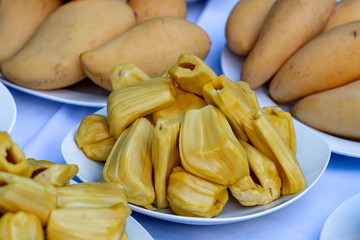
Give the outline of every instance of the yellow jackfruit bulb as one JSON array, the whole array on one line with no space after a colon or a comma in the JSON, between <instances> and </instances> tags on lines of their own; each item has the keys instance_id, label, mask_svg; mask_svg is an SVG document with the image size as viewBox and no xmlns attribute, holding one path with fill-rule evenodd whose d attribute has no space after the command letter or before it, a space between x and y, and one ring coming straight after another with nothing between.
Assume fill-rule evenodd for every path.
<instances>
[{"instance_id":1,"label":"yellow jackfruit bulb","mask_svg":"<svg viewBox=\"0 0 360 240\"><path fill-rule=\"evenodd\" d=\"M11 136L6 132L0 132L0 171L8 172L11 173L24 176L29 176L30 173L29 168L29 164L26 159L25 155L18 145L12 141Z\"/></svg>"},{"instance_id":2,"label":"yellow jackfruit bulb","mask_svg":"<svg viewBox=\"0 0 360 240\"><path fill-rule=\"evenodd\" d=\"M179 58L177 62L169 69L169 74L177 83L182 89L186 91L191 92L200 96L203 96L203 85L217 77L216 73L201 59L194 55L190 55L182 54Z\"/></svg>"},{"instance_id":3,"label":"yellow jackfruit bulb","mask_svg":"<svg viewBox=\"0 0 360 240\"><path fill-rule=\"evenodd\" d=\"M154 126L145 118L138 118L131 126L124 131L117 140L105 164L103 171L103 182L118 182L122 184L124 188L125 195L130 203L152 209L151 205L155 198L152 176L152 167L151 152Z\"/></svg>"},{"instance_id":4,"label":"yellow jackfruit bulb","mask_svg":"<svg viewBox=\"0 0 360 240\"><path fill-rule=\"evenodd\" d=\"M255 177L255 180L252 176L252 174L243 177L233 184L229 186L229 188L232 194L242 205L247 206L264 205L280 197L281 191L281 180L278 174L275 164L259 150L244 141L240 140L240 141L246 152L250 168Z\"/></svg>"},{"instance_id":5,"label":"yellow jackfruit bulb","mask_svg":"<svg viewBox=\"0 0 360 240\"><path fill-rule=\"evenodd\" d=\"M46 239L49 240L100 240L98 239L116 240L120 239L125 229L127 216L129 216L130 212L129 208L123 204L117 204L110 207L85 207L63 208L58 208L52 211L46 229Z\"/></svg>"},{"instance_id":6,"label":"yellow jackfruit bulb","mask_svg":"<svg viewBox=\"0 0 360 240\"><path fill-rule=\"evenodd\" d=\"M162 118L170 118L179 121L181 124L183 121L183 119L186 112L187 111L191 109L198 109L203 107L207 105L207 104L203 98L196 95L192 93L184 91L180 89L177 89L175 97L175 102L167 107L158 111L157 111L152 114L153 120L156 124L157 119Z\"/></svg>"},{"instance_id":7,"label":"yellow jackfruit bulb","mask_svg":"<svg viewBox=\"0 0 360 240\"><path fill-rule=\"evenodd\" d=\"M169 178L168 189L168 199L170 207L176 214L184 216L199 217L210 218L218 215L222 210L229 198L226 185L225 186L210 182L186 172L180 167L175 167Z\"/></svg>"},{"instance_id":8,"label":"yellow jackfruit bulb","mask_svg":"<svg viewBox=\"0 0 360 240\"><path fill-rule=\"evenodd\" d=\"M221 75L212 81L204 85L203 89L204 97L207 103L211 104L219 108L224 114L228 120L237 137L238 138L247 141L248 139L241 122L248 113L257 108L258 108L258 104L254 104L249 95L237 84L233 82L229 79L223 75ZM250 92L253 91L249 89L246 91Z\"/></svg>"},{"instance_id":9,"label":"yellow jackfruit bulb","mask_svg":"<svg viewBox=\"0 0 360 240\"><path fill-rule=\"evenodd\" d=\"M236 81L235 84L244 92L238 92L241 94L245 94L247 98L248 97L252 104L255 108L259 108L260 107L259 104L255 91L251 89L248 83L249 82L241 81Z\"/></svg>"},{"instance_id":10,"label":"yellow jackfruit bulb","mask_svg":"<svg viewBox=\"0 0 360 240\"><path fill-rule=\"evenodd\" d=\"M264 107L260 109L264 114L264 115L270 122L279 134L280 136L290 148L293 152L295 155L296 153L296 136L291 114L289 112L283 111L280 107L274 106L272 107Z\"/></svg>"},{"instance_id":11,"label":"yellow jackfruit bulb","mask_svg":"<svg viewBox=\"0 0 360 240\"><path fill-rule=\"evenodd\" d=\"M109 129L109 125L106 117L98 114L92 114L83 118L76 133L75 140L78 146L89 159L97 161L105 161L107 158L116 140L110 133Z\"/></svg>"},{"instance_id":12,"label":"yellow jackfruit bulb","mask_svg":"<svg viewBox=\"0 0 360 240\"><path fill-rule=\"evenodd\" d=\"M80 124L77 132L75 138L75 140L77 144L80 148L84 147L86 145L94 143L111 137L111 135L109 131L109 125L106 117L98 114L92 114L83 118Z\"/></svg>"},{"instance_id":13,"label":"yellow jackfruit bulb","mask_svg":"<svg viewBox=\"0 0 360 240\"><path fill-rule=\"evenodd\" d=\"M107 114L110 127L110 133L117 139L125 128L126 128L139 117L143 117L153 112L168 106L174 102L175 98L172 92L173 84L171 79L167 77L158 77L160 78L155 78L148 81L144 81L133 85L115 90L109 95L107 103Z\"/></svg>"},{"instance_id":14,"label":"yellow jackfruit bulb","mask_svg":"<svg viewBox=\"0 0 360 240\"><path fill-rule=\"evenodd\" d=\"M31 178L43 182L48 183L54 186L59 187L69 183L70 180L77 174L79 169L77 165L73 164L60 164L48 161L42 160L37 160L31 158L27 159L30 164L31 173Z\"/></svg>"},{"instance_id":15,"label":"yellow jackfruit bulb","mask_svg":"<svg viewBox=\"0 0 360 240\"><path fill-rule=\"evenodd\" d=\"M0 240L44 240L44 233L43 228L39 219L36 215L29 213L24 212L20 211L16 213L9 212L5 213L0 219Z\"/></svg>"},{"instance_id":16,"label":"yellow jackfruit bulb","mask_svg":"<svg viewBox=\"0 0 360 240\"><path fill-rule=\"evenodd\" d=\"M266 117L264 112L259 109L250 113L243 121L244 128L250 140L254 146L265 154L268 158L274 162L282 182L282 187L281 191L282 195L292 194L298 192L304 188L306 184L303 173L294 153L281 137L272 124Z\"/></svg>"},{"instance_id":17,"label":"yellow jackfruit bulb","mask_svg":"<svg viewBox=\"0 0 360 240\"><path fill-rule=\"evenodd\" d=\"M90 159L96 161L106 161L106 160L112 149L116 141L117 140L113 137L109 137L111 138L108 138L98 142L86 145L82 148L83 153Z\"/></svg>"},{"instance_id":18,"label":"yellow jackfruit bulb","mask_svg":"<svg viewBox=\"0 0 360 240\"><path fill-rule=\"evenodd\" d=\"M242 177L249 174L249 168L246 157L246 153L244 149L236 138L228 122L222 112L217 108L211 105L208 105L200 109L190 110L185 114L184 122L180 131L179 144L179 148L182 167L188 172L209 181L224 185L232 184Z\"/></svg>"},{"instance_id":19,"label":"yellow jackfruit bulb","mask_svg":"<svg viewBox=\"0 0 360 240\"><path fill-rule=\"evenodd\" d=\"M127 202L122 185L119 183L111 183L89 182L80 183L57 188L58 194L58 207L62 208L65 207L106 207L121 203L126 206Z\"/></svg>"},{"instance_id":20,"label":"yellow jackfruit bulb","mask_svg":"<svg viewBox=\"0 0 360 240\"><path fill-rule=\"evenodd\" d=\"M178 121L166 118L161 118L157 120L157 123L154 129L154 133L152 145L152 159L154 174L155 202L156 208L164 208L168 207L167 194L167 186L168 178L171 172L174 167L180 165L180 158L178 148L178 139L180 124Z\"/></svg>"},{"instance_id":21,"label":"yellow jackfruit bulb","mask_svg":"<svg viewBox=\"0 0 360 240\"><path fill-rule=\"evenodd\" d=\"M117 65L111 70L110 75L111 82L113 90L132 85L143 81L150 80L151 78L143 71L134 64L132 63L122 63Z\"/></svg>"},{"instance_id":22,"label":"yellow jackfruit bulb","mask_svg":"<svg viewBox=\"0 0 360 240\"><path fill-rule=\"evenodd\" d=\"M49 215L52 210L56 208L57 204L57 192L55 187L50 184L41 182L33 179L4 172L0 172L0 212L4 213L9 211L10 212L24 211L30 213L32 213L38 216L43 226L45 226L48 220Z\"/></svg>"}]
</instances>

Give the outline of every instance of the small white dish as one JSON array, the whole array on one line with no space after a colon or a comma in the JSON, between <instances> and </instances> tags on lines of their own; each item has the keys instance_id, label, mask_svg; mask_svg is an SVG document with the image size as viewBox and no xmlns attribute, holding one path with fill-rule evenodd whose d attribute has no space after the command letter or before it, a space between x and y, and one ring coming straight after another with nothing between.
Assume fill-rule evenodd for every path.
<instances>
[{"instance_id":1,"label":"small white dish","mask_svg":"<svg viewBox=\"0 0 360 240\"><path fill-rule=\"evenodd\" d=\"M302 124L294 123L297 141L297 152L296 156L303 171L306 182L306 188L296 194L284 196L264 206L247 207L243 207L231 196L228 202L219 215L213 218L204 218L180 216L173 213L169 208L165 209L159 209L153 211L129 204L133 211L164 220L174 222L197 225L209 225L222 224L243 221L265 215L280 209L290 204L304 195L316 183L327 167L331 153L328 144L322 138ZM88 182L101 182L104 163L89 160L77 146L75 141L75 137L78 127L77 125L73 130L69 132L62 142L61 149L62 154L66 163L78 165L79 169L77 176L81 181ZM106 115L106 107L96 112L97 114Z\"/></svg>"},{"instance_id":2,"label":"small white dish","mask_svg":"<svg viewBox=\"0 0 360 240\"><path fill-rule=\"evenodd\" d=\"M14 126L16 119L17 113L16 109L16 105L13 97L5 85L3 85L0 81L0 131L5 131L9 133L10 133Z\"/></svg>"},{"instance_id":3,"label":"small white dish","mask_svg":"<svg viewBox=\"0 0 360 240\"><path fill-rule=\"evenodd\" d=\"M29 94L50 100L70 104L91 107L102 107L106 106L108 96L109 92L93 83L88 79L86 79L74 85L65 88L54 90L35 90L26 88L15 84L8 81L0 74L0 80L7 86Z\"/></svg>"},{"instance_id":4,"label":"small white dish","mask_svg":"<svg viewBox=\"0 0 360 240\"><path fill-rule=\"evenodd\" d=\"M332 151L335 153L358 158L360 157L360 142L358 141L351 140L338 137L322 132L308 126L307 127L309 128L325 139L325 140L329 145ZM237 55L233 52L226 46L225 46L222 52L221 60L221 64L222 70L224 75L233 81L237 81L240 80L240 76L243 63L246 57ZM255 89L255 93L256 93L260 106L279 106L285 110L290 112L291 104L282 104L280 105L276 103L269 97L267 89L264 85ZM294 119L294 122L299 122L298 120Z\"/></svg>"},{"instance_id":5,"label":"small white dish","mask_svg":"<svg viewBox=\"0 0 360 240\"><path fill-rule=\"evenodd\" d=\"M351 197L343 202L330 214L325 223L322 229L320 236L320 240L336 240L340 239L353 240L360 240L360 193Z\"/></svg>"}]
</instances>

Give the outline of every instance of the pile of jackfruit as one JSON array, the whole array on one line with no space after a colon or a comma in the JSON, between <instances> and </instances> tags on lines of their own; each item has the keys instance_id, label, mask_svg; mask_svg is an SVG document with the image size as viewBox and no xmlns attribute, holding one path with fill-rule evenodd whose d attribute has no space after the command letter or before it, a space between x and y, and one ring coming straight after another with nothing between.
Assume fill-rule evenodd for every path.
<instances>
[{"instance_id":1,"label":"pile of jackfruit","mask_svg":"<svg viewBox=\"0 0 360 240\"><path fill-rule=\"evenodd\" d=\"M0 132L0 240L17 240L21 239L34 240L84 239L82 240L114 239L127 240L127 234L125 230L127 217L131 214L121 183L106 183L92 182L69 185L69 181L78 173L78 166L70 164L59 164L48 161L26 158L24 153L17 144L13 142L8 132Z\"/></svg>"},{"instance_id":2,"label":"pile of jackfruit","mask_svg":"<svg viewBox=\"0 0 360 240\"><path fill-rule=\"evenodd\" d=\"M198 217L214 217L220 213L232 194L243 206L264 205L284 195L297 193L306 187L305 178L296 157L296 137L291 115L277 106L260 107L254 91L243 81L233 82L223 75L218 76L209 66L196 56L183 54L174 65L160 77L151 78L133 64L119 64L110 72L113 89L107 100L107 116L93 114L84 118L80 124L75 139L79 147L90 160L105 161L102 178L103 182L114 182L123 184L125 195L129 203L153 210L170 207L173 212L179 215Z\"/></svg>"}]
</instances>

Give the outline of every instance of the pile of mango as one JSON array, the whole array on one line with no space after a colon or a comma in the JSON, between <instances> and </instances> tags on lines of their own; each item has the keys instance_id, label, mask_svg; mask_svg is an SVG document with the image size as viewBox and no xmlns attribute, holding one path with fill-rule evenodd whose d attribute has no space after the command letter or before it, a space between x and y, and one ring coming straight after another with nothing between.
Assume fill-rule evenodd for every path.
<instances>
[{"instance_id":1,"label":"pile of mango","mask_svg":"<svg viewBox=\"0 0 360 240\"><path fill-rule=\"evenodd\" d=\"M241 71L241 80L248 82L252 90L266 83L271 98L279 104L291 104L291 114L301 121L319 130L341 137L358 140L360 139L360 97L358 93L360 89L360 71L359 67L360 59L360 10L360 0L344 0L336 2L335 0L298 1L288 0L263 0L259 1L241 0L234 7L228 18L226 25L226 37L229 48L237 54L247 56Z\"/></svg>"},{"instance_id":2,"label":"pile of mango","mask_svg":"<svg viewBox=\"0 0 360 240\"><path fill-rule=\"evenodd\" d=\"M155 0L143 1L133 0L129 1L119 0L74 0L70 1L52 0L5 0L0 2L0 62L1 73L8 80L20 86L33 89L49 90L66 87L88 78L98 85L111 91L109 72L118 63L134 63L152 77L160 75L173 64L181 53L193 54L203 59L207 56L210 46L210 40L206 32L195 24L184 19L186 15L186 4L185 0L168 1L164 0Z\"/></svg>"}]
</instances>

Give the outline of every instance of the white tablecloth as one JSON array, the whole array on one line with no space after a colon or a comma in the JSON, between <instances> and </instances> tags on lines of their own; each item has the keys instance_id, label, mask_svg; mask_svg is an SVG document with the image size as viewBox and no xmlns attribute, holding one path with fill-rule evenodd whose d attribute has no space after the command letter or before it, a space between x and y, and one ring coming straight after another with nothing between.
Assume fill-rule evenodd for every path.
<instances>
[{"instance_id":1,"label":"white tablecloth","mask_svg":"<svg viewBox=\"0 0 360 240\"><path fill-rule=\"evenodd\" d=\"M270 214L250 220L229 224L210 226L198 226L173 223L146 216L133 212L132 216L156 239L188 239L205 239L209 240L214 239L279 239L299 239L303 240L318 239L323 225L330 213L342 202L348 198L360 192L360 159L358 158L344 156L333 153L326 171L312 189L292 204ZM27 94L9 87L17 106L17 117L15 125L11 133L12 138L24 151L27 157L49 160L60 163L65 163L59 147L68 132L80 122L82 118L98 110L100 108L77 106L48 100ZM220 63L221 52L225 44L224 30L227 17L237 0L227 0L223 1L213 0L195 2L188 1L189 6L188 19L198 24L208 32L212 42L211 50L206 61L218 75L222 73Z\"/></svg>"}]
</instances>

